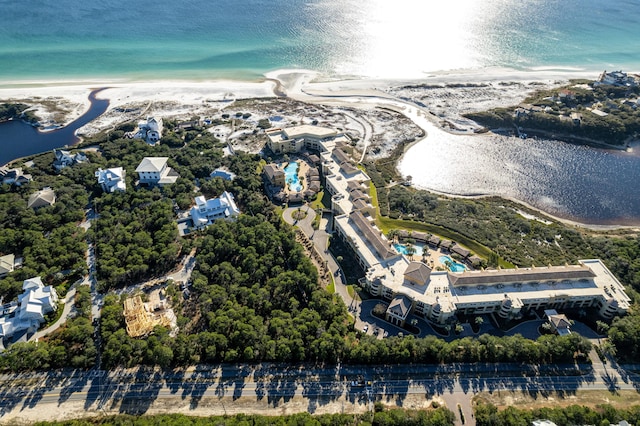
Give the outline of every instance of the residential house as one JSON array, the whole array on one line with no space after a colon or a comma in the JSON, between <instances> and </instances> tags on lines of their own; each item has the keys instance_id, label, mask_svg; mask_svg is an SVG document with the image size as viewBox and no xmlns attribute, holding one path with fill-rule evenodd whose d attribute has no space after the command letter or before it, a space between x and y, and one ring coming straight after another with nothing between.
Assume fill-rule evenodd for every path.
<instances>
[{"instance_id":1,"label":"residential house","mask_svg":"<svg viewBox=\"0 0 640 426\"><path fill-rule=\"evenodd\" d=\"M20 186L28 183L33 180L32 175L28 174L24 174L22 168L9 168L5 166L0 167L0 183L4 184Z\"/></svg>"},{"instance_id":2,"label":"residential house","mask_svg":"<svg viewBox=\"0 0 640 426\"><path fill-rule=\"evenodd\" d=\"M104 192L112 193L117 192L122 192L126 191L126 184L125 180L126 172L122 167L117 167L104 170L100 168L95 172L95 175Z\"/></svg>"},{"instance_id":3,"label":"residential house","mask_svg":"<svg viewBox=\"0 0 640 426\"><path fill-rule=\"evenodd\" d=\"M30 208L37 209L41 207L50 206L55 204L56 199L56 195L53 189L46 187L41 190L33 194L31 194L28 200L28 207Z\"/></svg>"},{"instance_id":4,"label":"residential house","mask_svg":"<svg viewBox=\"0 0 640 426\"><path fill-rule=\"evenodd\" d=\"M3 277L12 272L13 272L15 264L15 255L13 254L9 254L0 257L0 277Z\"/></svg>"},{"instance_id":5,"label":"residential house","mask_svg":"<svg viewBox=\"0 0 640 426\"><path fill-rule=\"evenodd\" d=\"M148 143L153 145L159 141L162 136L163 126L163 122L161 118L157 119L153 117L148 117L146 121L140 121L138 124L138 131L133 137L138 138L144 139Z\"/></svg>"},{"instance_id":6,"label":"residential house","mask_svg":"<svg viewBox=\"0 0 640 426\"><path fill-rule=\"evenodd\" d=\"M172 168L167 166L168 157L145 157L141 162L136 169L139 179L139 183L143 185L154 186L162 186L175 183L179 177L179 175Z\"/></svg>"},{"instance_id":7,"label":"residential house","mask_svg":"<svg viewBox=\"0 0 640 426\"><path fill-rule=\"evenodd\" d=\"M192 220L194 228L201 229L210 225L217 219L233 220L241 213L235 202L233 195L225 190L218 198L206 200L204 196L199 196L195 198L196 205L190 211L190 216Z\"/></svg>"},{"instance_id":8,"label":"residential house","mask_svg":"<svg viewBox=\"0 0 640 426\"><path fill-rule=\"evenodd\" d=\"M23 283L23 293L18 296L18 303L14 302L4 305L0 313L0 338L12 337L14 334L25 331L29 333L34 333L45 320L45 315L50 312L57 310L58 295L52 286L44 286L39 276L25 280Z\"/></svg>"},{"instance_id":9,"label":"residential house","mask_svg":"<svg viewBox=\"0 0 640 426\"><path fill-rule=\"evenodd\" d=\"M618 71L608 72L605 70L598 78L597 84L604 84L618 86L632 87L636 87L638 84L635 78L620 70Z\"/></svg>"},{"instance_id":10,"label":"residential house","mask_svg":"<svg viewBox=\"0 0 640 426\"><path fill-rule=\"evenodd\" d=\"M58 149L53 150L55 158L53 163L53 167L58 171L61 171L63 168L88 161L88 159L83 152L78 152L74 154L71 154L70 151Z\"/></svg>"}]
</instances>

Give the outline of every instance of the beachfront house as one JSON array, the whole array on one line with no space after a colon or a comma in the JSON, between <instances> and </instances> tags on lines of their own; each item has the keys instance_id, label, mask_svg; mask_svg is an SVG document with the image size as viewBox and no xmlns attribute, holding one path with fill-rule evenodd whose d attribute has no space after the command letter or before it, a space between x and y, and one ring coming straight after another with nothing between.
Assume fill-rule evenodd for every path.
<instances>
[{"instance_id":1,"label":"beachfront house","mask_svg":"<svg viewBox=\"0 0 640 426\"><path fill-rule=\"evenodd\" d=\"M139 183L142 185L155 186L162 186L175 183L179 177L178 173L167 165L168 157L144 157L136 169L139 179Z\"/></svg>"},{"instance_id":2,"label":"beachfront house","mask_svg":"<svg viewBox=\"0 0 640 426\"><path fill-rule=\"evenodd\" d=\"M195 229L202 229L210 225L215 221L219 219L229 220L233 220L241 213L235 202L233 195L225 190L218 198L206 200L204 196L199 196L195 198L196 205L190 209L190 216Z\"/></svg>"},{"instance_id":3,"label":"beachfront house","mask_svg":"<svg viewBox=\"0 0 640 426\"><path fill-rule=\"evenodd\" d=\"M126 184L125 180L126 172L121 166L116 168L112 168L105 170L99 168L95 173L98 182L101 186L104 192L112 193L117 192L122 192L126 191Z\"/></svg>"},{"instance_id":4,"label":"beachfront house","mask_svg":"<svg viewBox=\"0 0 640 426\"><path fill-rule=\"evenodd\" d=\"M45 315L50 312L57 310L58 295L52 286L44 286L39 276L25 280L23 283L23 293L18 296L18 301L3 305L0 314L0 339L5 338L9 338L20 332L34 333L45 320Z\"/></svg>"},{"instance_id":5,"label":"beachfront house","mask_svg":"<svg viewBox=\"0 0 640 426\"><path fill-rule=\"evenodd\" d=\"M635 78L620 70L618 71L608 72L605 70L599 77L596 83L609 85L631 87L637 87L638 83Z\"/></svg>"},{"instance_id":6,"label":"beachfront house","mask_svg":"<svg viewBox=\"0 0 640 426\"><path fill-rule=\"evenodd\" d=\"M51 206L55 203L56 199L56 195L53 189L46 187L41 190L35 193L30 195L27 206L30 208L37 209L42 207Z\"/></svg>"},{"instance_id":7,"label":"beachfront house","mask_svg":"<svg viewBox=\"0 0 640 426\"><path fill-rule=\"evenodd\" d=\"M163 126L163 122L161 118L157 119L153 117L148 117L146 121L140 121L138 124L138 130L134 136L136 138L144 139L148 143L152 145L156 143L160 140L162 136Z\"/></svg>"},{"instance_id":8,"label":"beachfront house","mask_svg":"<svg viewBox=\"0 0 640 426\"><path fill-rule=\"evenodd\" d=\"M53 149L54 157L53 167L59 172L66 167L72 166L76 164L87 162L89 160L83 152L78 152L73 154L72 155L70 151L58 149Z\"/></svg>"}]
</instances>

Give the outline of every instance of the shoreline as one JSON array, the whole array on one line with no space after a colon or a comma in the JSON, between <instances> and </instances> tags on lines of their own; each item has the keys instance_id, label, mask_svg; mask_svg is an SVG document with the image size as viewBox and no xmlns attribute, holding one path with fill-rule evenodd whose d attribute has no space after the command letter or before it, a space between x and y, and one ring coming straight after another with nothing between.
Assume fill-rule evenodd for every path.
<instances>
[{"instance_id":1,"label":"shoreline","mask_svg":"<svg viewBox=\"0 0 640 426\"><path fill-rule=\"evenodd\" d=\"M181 112L179 104L198 105L220 102L231 102L241 99L286 97L304 102L334 104L346 107L371 105L379 107L389 107L404 115L425 131L425 135L405 148L405 153L396 162L397 168L411 147L429 137L429 128L438 126L439 117L427 114L428 109L413 105L411 100L399 100L387 90L414 84L443 86L461 83L525 83L538 82L553 85L572 79L597 77L592 71L547 69L541 70L518 70L503 68L459 70L430 73L423 78L409 79L403 78L389 79L362 78L355 76L328 76L312 70L296 69L285 69L270 71L261 78L250 81L222 79L203 80L155 79L148 80L116 79L105 81L90 79L84 81L72 80L37 80L25 82L10 82L0 85L0 101L29 101L36 103L44 99L50 102L67 102L71 106L60 124L63 128L88 111L91 104L88 96L90 92L100 87L109 86L100 92L96 99L109 100L109 106L106 112L78 130L78 136L96 133L109 127L120 117L111 117L111 122L106 119L106 115L124 105L142 105L175 104L173 113L177 117ZM497 197L513 201L562 223L594 230L626 229L639 227L632 225L604 225L584 223L551 215L522 201L499 195L457 195L425 189L431 192L451 197ZM428 121L428 126L420 125L416 119L423 123ZM504 84L505 90L509 90L509 84ZM450 134L461 134L451 130Z\"/></svg>"}]
</instances>

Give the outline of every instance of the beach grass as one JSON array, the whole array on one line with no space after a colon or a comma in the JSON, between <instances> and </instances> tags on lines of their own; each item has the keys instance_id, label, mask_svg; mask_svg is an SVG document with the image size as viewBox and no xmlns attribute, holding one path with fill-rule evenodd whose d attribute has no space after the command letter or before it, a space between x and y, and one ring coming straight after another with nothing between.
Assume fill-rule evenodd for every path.
<instances>
[{"instance_id":1,"label":"beach grass","mask_svg":"<svg viewBox=\"0 0 640 426\"><path fill-rule=\"evenodd\" d=\"M465 247L473 252L481 258L489 259L493 251L489 248L472 239L446 227L441 226L424 222L418 222L410 220L394 219L381 215L378 204L377 190L374 184L370 182L370 194L372 202L376 209L376 224L381 231L385 234L394 229L403 229L409 231L415 231L433 234L441 238L449 239ZM498 259L498 265L503 268L513 268L516 266L500 257Z\"/></svg>"}]
</instances>

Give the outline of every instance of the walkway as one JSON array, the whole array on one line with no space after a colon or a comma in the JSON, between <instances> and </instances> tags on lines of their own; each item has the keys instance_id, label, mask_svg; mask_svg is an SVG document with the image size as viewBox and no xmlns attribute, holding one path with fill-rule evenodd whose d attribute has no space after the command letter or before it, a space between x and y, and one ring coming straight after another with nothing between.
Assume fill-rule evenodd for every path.
<instances>
[{"instance_id":1,"label":"walkway","mask_svg":"<svg viewBox=\"0 0 640 426\"><path fill-rule=\"evenodd\" d=\"M348 293L346 285L344 281L344 277L337 262L332 255L328 252L329 240L331 232L331 221L324 218L320 218L320 224L319 229L315 230L313 224L317 214L312 208L307 205L297 207L288 207L283 213L283 220L293 226L297 226L313 243L318 252L324 259L330 272L333 276L335 285L335 291L343 300L348 307L352 306L357 314L359 302L354 302L352 297ZM306 217L300 220L296 220L292 215L299 210L306 213Z\"/></svg>"},{"instance_id":2,"label":"walkway","mask_svg":"<svg viewBox=\"0 0 640 426\"><path fill-rule=\"evenodd\" d=\"M76 291L76 286L80 282L76 282L68 291L65 297L64 302L64 306L63 311L59 319L54 323L48 327L44 329L38 331L31 336L27 341L36 341L41 338L45 337L55 331L63 324L68 320L72 312L72 308L74 308L74 302Z\"/></svg>"}]
</instances>

